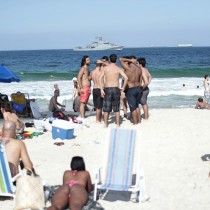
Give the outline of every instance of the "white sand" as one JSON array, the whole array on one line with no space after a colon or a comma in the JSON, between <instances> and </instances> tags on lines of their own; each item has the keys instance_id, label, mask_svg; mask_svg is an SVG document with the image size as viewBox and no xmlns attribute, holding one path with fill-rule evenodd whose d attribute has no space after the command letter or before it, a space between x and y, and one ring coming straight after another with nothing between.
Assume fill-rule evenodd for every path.
<instances>
[{"instance_id":1,"label":"white sand","mask_svg":"<svg viewBox=\"0 0 210 210\"><path fill-rule=\"evenodd\" d=\"M206 154L210 154L210 134L209 130L210 110L180 109L161 109L150 111L150 119L147 121L143 120L142 124L135 126L142 132L142 138L138 140L141 142L141 160L144 170L146 181L146 186L151 199L147 202L140 204L131 202L128 193L123 193L109 192L104 200L98 200L102 207L107 210L128 210L132 209L151 210L210 210L209 196L210 192L210 180L207 175L210 169L210 161L202 161L201 157ZM85 160L87 170L91 172L92 182L94 179L94 169L101 165L103 157L104 139L107 129L103 128L103 125L95 124L95 117L87 117L89 127L83 127L75 130L75 139L63 141L65 144L62 146L57 146L53 144L51 131L29 140L25 140L31 159L38 174L51 185L61 184L64 170L69 169L69 164L72 156L77 155L83 156ZM13 206L13 201L7 200L5 201L0 201L0 210L11 210ZM123 121L122 127L133 127L129 121ZM115 126L112 123L110 127Z\"/></svg>"}]
</instances>

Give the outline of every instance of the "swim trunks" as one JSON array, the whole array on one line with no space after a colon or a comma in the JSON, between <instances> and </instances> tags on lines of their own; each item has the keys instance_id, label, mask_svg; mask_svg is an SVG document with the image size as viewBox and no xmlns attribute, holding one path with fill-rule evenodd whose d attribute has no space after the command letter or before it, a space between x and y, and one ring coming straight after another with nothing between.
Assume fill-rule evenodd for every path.
<instances>
[{"instance_id":1,"label":"swim trunks","mask_svg":"<svg viewBox=\"0 0 210 210\"><path fill-rule=\"evenodd\" d=\"M94 107L98 109L101 109L103 105L103 98L101 96L101 90L99 88L95 88L94 90L93 88L93 99Z\"/></svg>"},{"instance_id":2,"label":"swim trunks","mask_svg":"<svg viewBox=\"0 0 210 210\"><path fill-rule=\"evenodd\" d=\"M142 95L139 102L141 105L145 105L147 103L147 99L149 92L150 91L148 87L144 88L142 91Z\"/></svg>"},{"instance_id":3,"label":"swim trunks","mask_svg":"<svg viewBox=\"0 0 210 210\"><path fill-rule=\"evenodd\" d=\"M119 112L120 108L120 89L117 87L109 87L104 89L105 95L103 101L103 111L106 112L111 112L113 110L115 112Z\"/></svg>"},{"instance_id":4,"label":"swim trunks","mask_svg":"<svg viewBox=\"0 0 210 210\"><path fill-rule=\"evenodd\" d=\"M204 91L204 96L207 100L208 99L210 98L210 91Z\"/></svg>"},{"instance_id":5,"label":"swim trunks","mask_svg":"<svg viewBox=\"0 0 210 210\"><path fill-rule=\"evenodd\" d=\"M81 89L80 94L80 102L83 103L87 103L90 95L91 94L91 90L89 86L85 86Z\"/></svg>"},{"instance_id":6,"label":"swim trunks","mask_svg":"<svg viewBox=\"0 0 210 210\"><path fill-rule=\"evenodd\" d=\"M139 107L139 101L141 97L142 93L140 92L142 92L139 86L135 87L129 88L126 90L126 98L128 102L129 108L130 106L130 110L131 112L133 111Z\"/></svg>"}]
</instances>

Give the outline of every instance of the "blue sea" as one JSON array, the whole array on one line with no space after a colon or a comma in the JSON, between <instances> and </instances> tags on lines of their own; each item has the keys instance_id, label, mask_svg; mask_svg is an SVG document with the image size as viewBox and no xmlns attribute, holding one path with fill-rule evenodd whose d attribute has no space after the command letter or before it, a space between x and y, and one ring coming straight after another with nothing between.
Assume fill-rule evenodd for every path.
<instances>
[{"instance_id":1,"label":"blue sea","mask_svg":"<svg viewBox=\"0 0 210 210\"><path fill-rule=\"evenodd\" d=\"M81 52L76 52L70 49L68 50L39 50L17 51L0 51L0 64L2 64L17 74L22 81L18 83L14 82L9 84L4 83L0 83L0 92L10 96L13 93L19 91L26 93L28 93L30 98L35 98L42 112L48 109L49 100L53 94L54 89L53 84L57 83L61 91L59 101L67 106L67 111L72 110L71 104L72 104L73 85L72 78L76 76L80 67L81 60L84 55L89 55L91 59L90 71L94 69L94 62L98 59L105 55L109 56L110 54L115 53L119 57L127 55L134 55L138 58L141 57L145 57L147 61L147 66L153 78L150 85L150 92L148 102L150 108L182 108L193 107L198 97L203 95L204 90L203 85L203 78L205 74L210 74L210 47L176 47L172 48L168 47L152 48L126 48L121 51L103 51ZM186 90L182 90L182 84L186 84Z\"/></svg>"}]
</instances>

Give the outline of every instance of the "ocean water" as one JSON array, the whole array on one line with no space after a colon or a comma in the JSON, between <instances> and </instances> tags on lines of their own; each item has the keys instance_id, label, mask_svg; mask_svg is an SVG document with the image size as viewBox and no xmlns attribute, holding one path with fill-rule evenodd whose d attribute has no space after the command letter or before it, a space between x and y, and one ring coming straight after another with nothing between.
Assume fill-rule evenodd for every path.
<instances>
[{"instance_id":1,"label":"ocean water","mask_svg":"<svg viewBox=\"0 0 210 210\"><path fill-rule=\"evenodd\" d=\"M147 67L152 75L153 79L150 85L150 92L148 102L150 108L168 108L193 107L198 97L203 95L204 90L203 85L203 78L205 74L210 74L210 47L176 47L172 48L166 47L164 48L126 48L121 51L108 51L86 52L76 52L70 49L68 50L41 50L19 51L0 51L0 63L15 72L20 77L21 82L17 83L15 82L8 84L4 83L0 83L0 92L10 96L13 93L19 91L26 93L28 93L30 98L35 98L39 106L42 111L47 110L49 102L49 100L53 94L54 89L53 85L57 83L61 91L59 101L67 106L67 110L72 110L72 103L73 85L72 78L77 75L80 66L81 60L84 55L89 55L91 59L90 71L94 69L94 62L98 59L105 55L109 56L111 53L116 53L118 57L129 55L134 55L138 58L141 57L145 57L147 61ZM186 84L186 90L181 90L182 84Z\"/></svg>"}]
</instances>

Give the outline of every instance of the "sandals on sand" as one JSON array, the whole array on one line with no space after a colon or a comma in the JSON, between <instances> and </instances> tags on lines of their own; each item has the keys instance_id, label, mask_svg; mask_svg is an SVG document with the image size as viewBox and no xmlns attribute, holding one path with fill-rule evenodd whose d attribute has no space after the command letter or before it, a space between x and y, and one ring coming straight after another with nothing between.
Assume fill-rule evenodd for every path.
<instances>
[{"instance_id":1,"label":"sandals on sand","mask_svg":"<svg viewBox=\"0 0 210 210\"><path fill-rule=\"evenodd\" d=\"M59 146L64 145L64 142L56 142L53 144Z\"/></svg>"}]
</instances>

